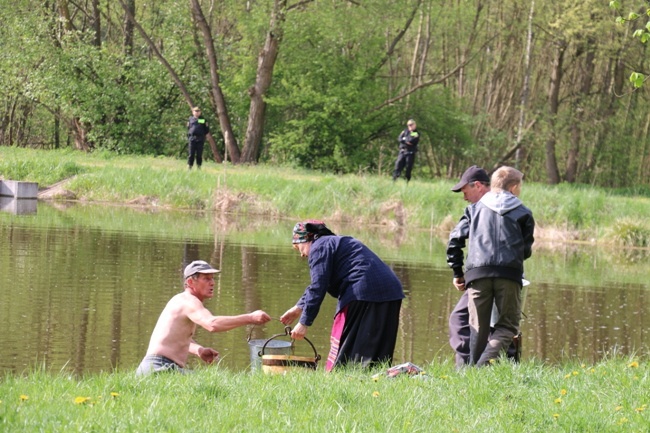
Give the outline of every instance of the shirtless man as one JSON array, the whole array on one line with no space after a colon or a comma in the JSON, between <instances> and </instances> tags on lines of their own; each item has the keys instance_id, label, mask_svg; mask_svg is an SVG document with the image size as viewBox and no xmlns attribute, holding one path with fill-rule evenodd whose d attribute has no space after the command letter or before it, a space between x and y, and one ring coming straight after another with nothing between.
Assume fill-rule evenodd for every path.
<instances>
[{"instance_id":1,"label":"shirtless man","mask_svg":"<svg viewBox=\"0 0 650 433\"><path fill-rule=\"evenodd\" d=\"M212 348L200 346L193 338L197 324L211 332L222 332L250 324L261 325L271 320L270 316L261 310L251 313L234 316L215 316L203 305L203 301L212 297L214 290L214 274L220 271L211 267L207 262L198 260L191 263L184 269L184 291L172 297L162 312L152 334L146 355L136 371L136 375L145 375L156 372L174 370L183 372L190 354L196 355L205 362L209 364L218 359L218 352Z\"/></svg>"}]
</instances>

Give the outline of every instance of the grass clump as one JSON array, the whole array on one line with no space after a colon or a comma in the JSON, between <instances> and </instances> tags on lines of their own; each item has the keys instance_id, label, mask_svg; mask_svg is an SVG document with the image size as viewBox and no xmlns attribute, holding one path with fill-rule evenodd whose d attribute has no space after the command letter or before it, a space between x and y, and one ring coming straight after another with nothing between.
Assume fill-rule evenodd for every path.
<instances>
[{"instance_id":1,"label":"grass clump","mask_svg":"<svg viewBox=\"0 0 650 433\"><path fill-rule=\"evenodd\" d=\"M49 185L57 182L83 173L86 171L83 166L74 161L76 155L68 151L57 152L57 158L38 157L40 158L23 158L28 155L21 152L3 152L0 162L0 178L10 179L10 180L35 182L45 185Z\"/></svg>"},{"instance_id":2,"label":"grass clump","mask_svg":"<svg viewBox=\"0 0 650 433\"><path fill-rule=\"evenodd\" d=\"M650 247L650 228L648 228L646 224L639 221L634 221L627 219L615 222L608 237L613 243L629 247L634 247L643 248Z\"/></svg>"},{"instance_id":3,"label":"grass clump","mask_svg":"<svg viewBox=\"0 0 650 433\"><path fill-rule=\"evenodd\" d=\"M216 366L201 368L188 375L168 374L137 379L132 372L105 374L76 379L61 374L53 375L38 371L24 376L7 376L0 384L0 423L5 431L44 431L78 431L110 432L119 431L236 431L284 432L289 431L404 432L459 431L491 432L604 431L646 431L650 416L650 371L647 361L632 357L617 357L590 366L570 361L560 366L548 366L533 360L516 365L501 361L487 368L456 371L451 361L427 365L423 376L373 377L377 371L345 370L329 374L304 370L281 376L268 376L261 373L233 373Z\"/></svg>"}]
</instances>

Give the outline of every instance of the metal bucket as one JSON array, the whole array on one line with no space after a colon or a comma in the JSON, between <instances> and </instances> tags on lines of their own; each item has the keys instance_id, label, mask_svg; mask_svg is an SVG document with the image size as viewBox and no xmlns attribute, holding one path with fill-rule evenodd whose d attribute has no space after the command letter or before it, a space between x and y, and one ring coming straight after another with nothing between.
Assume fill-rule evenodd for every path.
<instances>
[{"instance_id":1,"label":"metal bucket","mask_svg":"<svg viewBox=\"0 0 650 433\"><path fill-rule=\"evenodd\" d=\"M290 336L291 328L287 326L285 329L285 334L278 334L273 336L267 340L259 354L261 358L262 371L267 374L285 374L293 370L306 368L316 370L319 360L321 359L311 341L306 338L304 340L309 343L314 352L314 357L300 356L281 354L270 354L269 349L269 345L274 343L274 339L281 336Z\"/></svg>"},{"instance_id":2,"label":"metal bucket","mask_svg":"<svg viewBox=\"0 0 650 433\"><path fill-rule=\"evenodd\" d=\"M262 350L265 349L265 353L276 355L291 355L293 352L293 343L288 341L276 340L270 341L266 339L258 339L250 340L249 338L248 342L250 351L251 366L251 370L255 371L260 369L262 364Z\"/></svg>"}]
</instances>

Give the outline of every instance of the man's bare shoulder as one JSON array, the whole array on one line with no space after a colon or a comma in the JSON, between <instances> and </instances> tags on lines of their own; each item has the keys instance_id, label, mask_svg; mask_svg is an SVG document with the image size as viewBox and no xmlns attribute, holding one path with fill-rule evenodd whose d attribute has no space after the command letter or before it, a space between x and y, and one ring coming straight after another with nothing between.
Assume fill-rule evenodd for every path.
<instances>
[{"instance_id":1,"label":"man's bare shoulder","mask_svg":"<svg viewBox=\"0 0 650 433\"><path fill-rule=\"evenodd\" d=\"M191 294L184 291L173 296L168 302L165 309L182 310L186 312L192 311L200 308L204 308L203 303L197 298Z\"/></svg>"}]
</instances>

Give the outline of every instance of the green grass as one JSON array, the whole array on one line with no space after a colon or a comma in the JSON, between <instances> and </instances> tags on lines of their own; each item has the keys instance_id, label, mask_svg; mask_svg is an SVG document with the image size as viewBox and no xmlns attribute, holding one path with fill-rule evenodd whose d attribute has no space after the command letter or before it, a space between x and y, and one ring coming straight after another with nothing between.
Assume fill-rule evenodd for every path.
<instances>
[{"instance_id":1,"label":"green grass","mask_svg":"<svg viewBox=\"0 0 650 433\"><path fill-rule=\"evenodd\" d=\"M526 361L521 364L498 363L488 368L456 371L451 361L424 366L426 375L373 379L372 372L351 370L328 374L321 371L298 371L282 376L230 372L217 366L200 368L190 375L168 374L138 379L131 372L106 373L77 379L65 375L36 372L22 376L8 375L0 383L0 426L2 431L183 432L215 431L224 432L326 432L547 432L551 431L610 432L647 431L650 424L650 387L649 366L646 360L612 357L594 365L570 363L560 366L547 366L535 361Z\"/></svg>"},{"instance_id":2,"label":"green grass","mask_svg":"<svg viewBox=\"0 0 650 433\"><path fill-rule=\"evenodd\" d=\"M202 171L188 171L183 160L142 156L117 156L104 152L89 154L68 150L50 151L1 147L0 152L0 178L37 182L43 187L68 178L65 189L72 191L80 200L183 209L207 210L298 219L313 218L365 225L383 225L441 232L446 232L457 220L466 204L460 195L451 193L450 188L457 179L422 180L414 179L408 185L403 181L392 182L389 176L363 175L338 175L266 165L255 166L205 163ZM647 247L650 227L646 217L650 212L650 199L643 189L625 191L566 184L552 186L530 182L525 182L521 199L532 209L538 226L537 238L608 242L637 247Z\"/></svg>"}]
</instances>

